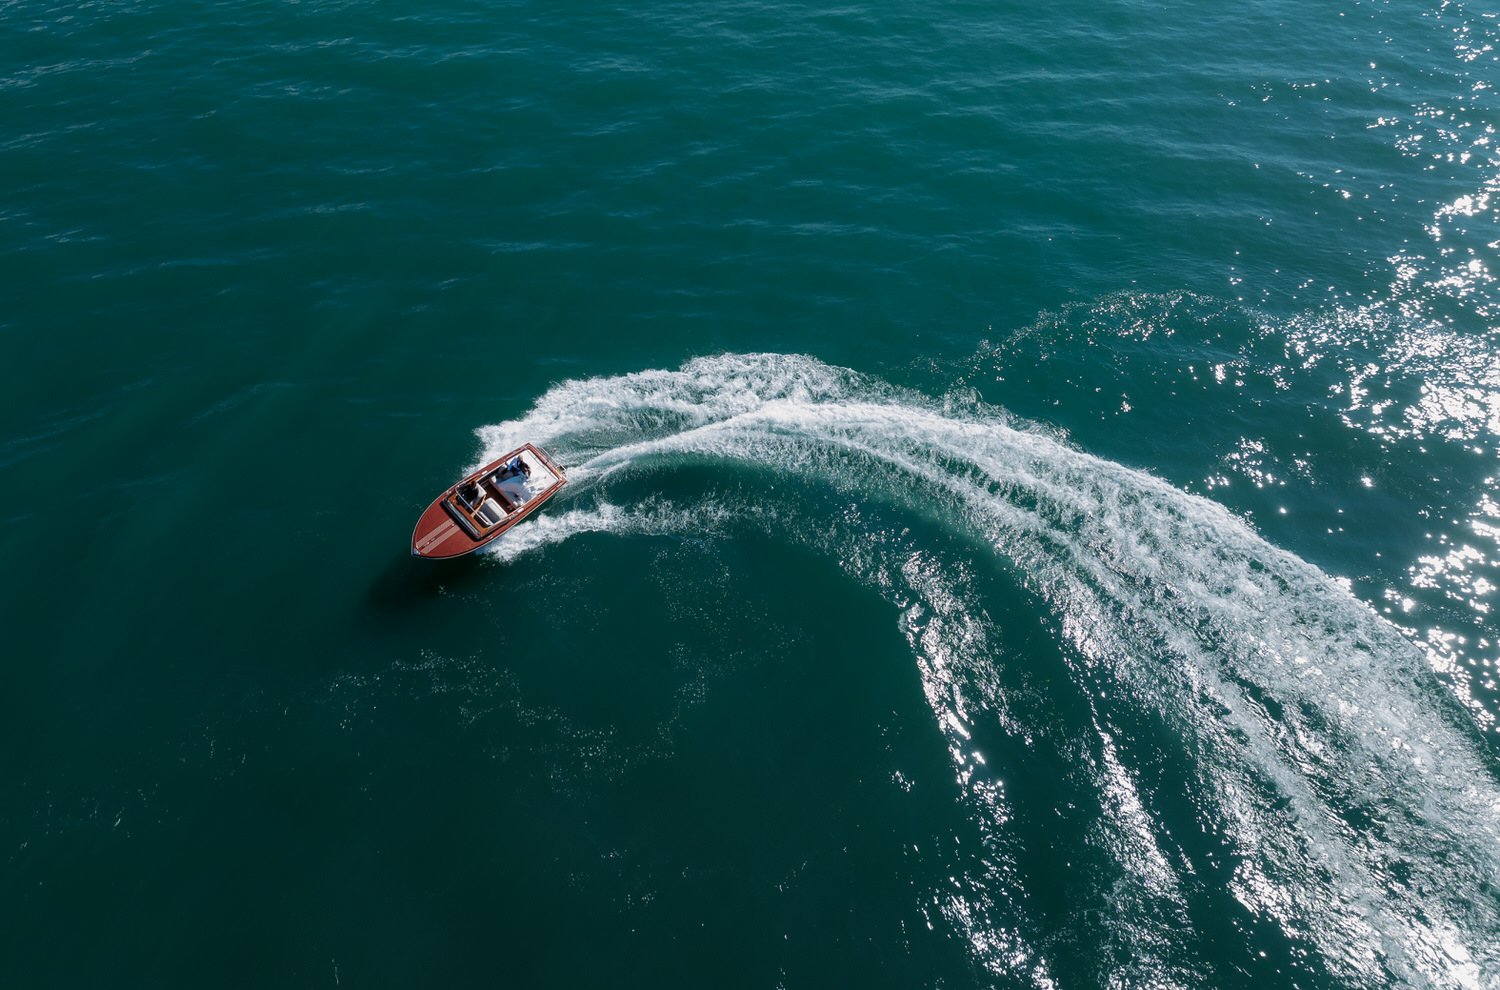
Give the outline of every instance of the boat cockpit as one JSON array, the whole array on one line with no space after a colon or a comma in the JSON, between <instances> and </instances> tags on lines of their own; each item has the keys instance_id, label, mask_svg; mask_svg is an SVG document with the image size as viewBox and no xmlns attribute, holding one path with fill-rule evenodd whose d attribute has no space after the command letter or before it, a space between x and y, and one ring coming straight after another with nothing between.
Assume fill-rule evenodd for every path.
<instances>
[{"instance_id":1,"label":"boat cockpit","mask_svg":"<svg viewBox=\"0 0 1500 990\"><path fill-rule=\"evenodd\" d=\"M521 509L536 493L552 484L557 480L546 466L531 456L529 452L522 452L492 473L462 485L454 493L453 500L461 510L461 517L465 517L478 530L486 530L498 525L513 513ZM533 476L539 472L538 483L533 483Z\"/></svg>"}]
</instances>

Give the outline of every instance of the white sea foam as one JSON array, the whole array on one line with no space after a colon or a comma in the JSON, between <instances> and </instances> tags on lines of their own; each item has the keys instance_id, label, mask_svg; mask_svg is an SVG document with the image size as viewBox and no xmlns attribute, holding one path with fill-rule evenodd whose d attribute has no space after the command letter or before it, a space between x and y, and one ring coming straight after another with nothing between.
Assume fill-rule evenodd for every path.
<instances>
[{"instance_id":1,"label":"white sea foam","mask_svg":"<svg viewBox=\"0 0 1500 990\"><path fill-rule=\"evenodd\" d=\"M1193 769L1189 795L1203 830L1222 837L1233 863L1230 892L1254 916L1276 923L1294 944L1312 948L1326 971L1350 985L1498 986L1500 978L1500 910L1492 886L1500 871L1500 790L1469 726L1434 681L1418 649L1314 566L1268 544L1226 509L1146 474L1088 455L993 408L938 403L799 355L728 355L691 361L681 369L566 382L548 391L525 418L480 430L487 459L525 439L547 444L570 468L569 508L540 517L506 538L497 551L505 559L584 532L693 533L734 519L735 506L650 504L630 509L589 501L601 480L619 472L664 471L684 463L733 462L819 480L855 496L936 514L991 546L1047 605L1070 644L1074 679L1102 704L1168 725ZM1015 866L1005 790L970 742L968 728L983 721L1016 734L996 672L982 600L956 589L939 558L820 519L806 522L850 574L905 602L902 625L956 766L992 850L991 869L938 906L988 968L1049 985L1048 965L1024 908L1025 880ZM1096 717L1088 747L1106 849L1125 879L1114 893L1121 952L1138 960L1139 971L1107 974L1111 982L1193 986L1200 978L1162 963L1178 929L1193 924L1184 888L1193 869L1163 847L1165 828L1104 721Z\"/></svg>"},{"instance_id":2,"label":"white sea foam","mask_svg":"<svg viewBox=\"0 0 1500 990\"><path fill-rule=\"evenodd\" d=\"M570 537L586 533L602 532L618 534L657 535L688 533L709 534L719 528L730 512L717 504L710 502L684 508L659 500L652 500L628 510L604 501L591 508L539 514L486 549L486 553L502 561L510 561L539 548L564 541Z\"/></svg>"}]
</instances>

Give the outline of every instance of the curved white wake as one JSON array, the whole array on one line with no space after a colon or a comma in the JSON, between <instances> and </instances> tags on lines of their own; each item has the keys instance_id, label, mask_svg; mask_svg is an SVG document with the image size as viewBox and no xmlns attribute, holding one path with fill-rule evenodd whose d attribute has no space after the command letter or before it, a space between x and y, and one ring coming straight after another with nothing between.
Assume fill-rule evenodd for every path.
<instances>
[{"instance_id":1,"label":"curved white wake","mask_svg":"<svg viewBox=\"0 0 1500 990\"><path fill-rule=\"evenodd\" d=\"M1293 943L1311 947L1325 971L1352 985L1500 986L1500 909L1493 887L1500 870L1500 790L1482 752L1410 643L1313 566L1268 544L1223 507L1134 470L1083 453L990 407L948 407L804 356L733 355L693 360L680 369L562 383L550 390L524 419L481 429L486 460L527 439L551 447L570 468L569 503L587 502L600 480L616 472L665 469L676 463L732 461L819 480L856 496L938 511L994 549L1047 604L1072 646L1073 680L1096 697L1085 757L1099 801L1100 841L1124 877L1108 894L1121 967L1100 980L1124 985L1198 985L1204 978L1180 960L1194 926L1188 889L1196 875L1111 727L1111 710L1162 722L1179 738L1199 828L1222 837L1233 865L1229 891L1253 916L1273 921ZM991 847L990 870L944 898L941 909L991 970L1048 985L1046 941L1027 917L1004 788L969 741L976 724L1020 734L1001 687L984 604L940 557L898 541L822 519L802 529L855 577L883 588L903 609L902 625L963 784ZM715 502L682 507L653 502L632 510L601 504L546 514L504 541L497 552L509 557L584 532L698 532L727 523L735 512Z\"/></svg>"}]
</instances>

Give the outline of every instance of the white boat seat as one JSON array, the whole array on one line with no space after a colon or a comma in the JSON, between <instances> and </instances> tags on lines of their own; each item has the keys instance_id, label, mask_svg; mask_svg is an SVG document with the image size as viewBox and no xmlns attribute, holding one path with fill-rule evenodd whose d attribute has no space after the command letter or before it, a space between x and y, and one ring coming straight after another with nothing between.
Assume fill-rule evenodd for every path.
<instances>
[{"instance_id":1,"label":"white boat seat","mask_svg":"<svg viewBox=\"0 0 1500 990\"><path fill-rule=\"evenodd\" d=\"M517 504L521 504L529 500L532 494L527 484L527 480L522 476L515 476L500 482L497 486L507 499Z\"/></svg>"},{"instance_id":2,"label":"white boat seat","mask_svg":"<svg viewBox=\"0 0 1500 990\"><path fill-rule=\"evenodd\" d=\"M485 526L492 526L504 519L505 513L494 499L487 498L475 511L475 515Z\"/></svg>"}]
</instances>

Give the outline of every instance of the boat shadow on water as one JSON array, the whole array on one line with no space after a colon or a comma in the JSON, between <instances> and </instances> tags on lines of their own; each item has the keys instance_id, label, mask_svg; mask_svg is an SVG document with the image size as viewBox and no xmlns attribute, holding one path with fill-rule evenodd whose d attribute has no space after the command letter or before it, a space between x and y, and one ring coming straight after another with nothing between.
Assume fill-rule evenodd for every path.
<instances>
[{"instance_id":1,"label":"boat shadow on water","mask_svg":"<svg viewBox=\"0 0 1500 990\"><path fill-rule=\"evenodd\" d=\"M487 560L484 555L471 555L443 561L420 560L404 554L394 559L372 579L362 600L362 608L373 615L390 617L414 607L429 603L444 595L464 595L495 579L504 569Z\"/></svg>"}]
</instances>

